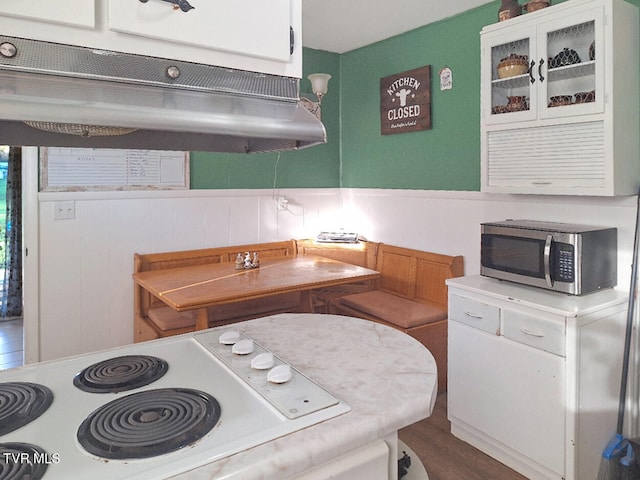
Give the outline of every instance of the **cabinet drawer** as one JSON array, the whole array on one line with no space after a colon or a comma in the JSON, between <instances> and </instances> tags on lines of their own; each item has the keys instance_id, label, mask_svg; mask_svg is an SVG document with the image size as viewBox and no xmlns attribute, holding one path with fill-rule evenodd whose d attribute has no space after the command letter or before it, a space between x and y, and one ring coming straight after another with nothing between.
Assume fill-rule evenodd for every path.
<instances>
[{"instance_id":1,"label":"cabinet drawer","mask_svg":"<svg viewBox=\"0 0 640 480\"><path fill-rule=\"evenodd\" d=\"M466 298L453 295L450 295L449 310L449 319L474 327L492 334L497 335L499 331L500 319L500 312L499 308Z\"/></svg>"},{"instance_id":2,"label":"cabinet drawer","mask_svg":"<svg viewBox=\"0 0 640 480\"><path fill-rule=\"evenodd\" d=\"M520 312L505 309L503 312L503 337L561 356L565 356L565 327L564 322L546 319Z\"/></svg>"}]
</instances>

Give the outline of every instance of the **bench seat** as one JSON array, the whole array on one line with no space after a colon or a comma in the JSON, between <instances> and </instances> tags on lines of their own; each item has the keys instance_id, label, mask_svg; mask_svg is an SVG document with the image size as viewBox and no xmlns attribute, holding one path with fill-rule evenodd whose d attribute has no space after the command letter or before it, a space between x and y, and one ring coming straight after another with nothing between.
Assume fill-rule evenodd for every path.
<instances>
[{"instance_id":1,"label":"bench seat","mask_svg":"<svg viewBox=\"0 0 640 480\"><path fill-rule=\"evenodd\" d=\"M462 276L464 272L462 256L451 256L394 246L380 243L378 247L375 270L381 273L381 277L375 283L371 291L342 296L332 300L329 309L331 313L353 316L370 320L399 329L414 337L430 350L436 362L438 370L438 392L446 391L447 379L447 337L448 297L445 279Z\"/></svg>"},{"instance_id":2,"label":"bench seat","mask_svg":"<svg viewBox=\"0 0 640 480\"><path fill-rule=\"evenodd\" d=\"M210 327L223 324L265 315L265 311L271 314L277 313L294 312L299 309L301 298L300 291L288 293L234 303L219 305L209 308ZM192 330L196 327L197 314L196 310L178 312L167 306L148 309L148 319L154 323L157 328L163 331L168 331L176 329L188 329Z\"/></svg>"},{"instance_id":3,"label":"bench seat","mask_svg":"<svg viewBox=\"0 0 640 480\"><path fill-rule=\"evenodd\" d=\"M447 311L440 308L411 300L380 290L374 290L367 292L355 294L342 297L341 304L351 308L374 316L400 327L407 329L447 319Z\"/></svg>"}]
</instances>

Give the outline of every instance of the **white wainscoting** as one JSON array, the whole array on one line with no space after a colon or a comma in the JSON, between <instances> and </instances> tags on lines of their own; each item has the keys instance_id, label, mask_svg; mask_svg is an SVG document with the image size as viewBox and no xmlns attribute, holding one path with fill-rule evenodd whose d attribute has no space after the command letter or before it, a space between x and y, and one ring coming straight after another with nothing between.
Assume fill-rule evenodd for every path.
<instances>
[{"instance_id":1,"label":"white wainscoting","mask_svg":"<svg viewBox=\"0 0 640 480\"><path fill-rule=\"evenodd\" d=\"M127 344L133 342L133 285L131 277L133 270L133 254L192 249L238 244L264 242L305 237L307 232L317 232L324 213L339 210L340 190L321 189L317 190L292 190L276 193L287 197L286 209L280 210L271 190L138 192L112 192L38 193L39 217L39 360L47 360ZM70 220L54 220L54 212L57 202L73 201L75 208L75 218Z\"/></svg>"},{"instance_id":2,"label":"white wainscoting","mask_svg":"<svg viewBox=\"0 0 640 480\"><path fill-rule=\"evenodd\" d=\"M479 274L480 222L510 218L524 218L618 227L618 289L628 290L631 269L636 197L607 198L498 195L475 192L424 191L365 189L288 189L284 190L201 190L169 192L40 193L27 211L25 237L27 248L37 250L27 258L24 271L30 273L25 281L25 310L36 314L25 314L27 362L52 359L131 343L133 336L133 254L312 237L320 230L340 228L357 231L370 240L453 255L464 255L466 274ZM55 202L71 200L75 205L75 220L53 220ZM637 375L632 375L629 394L637 399L638 389ZM284 210L275 199L283 195L287 201ZM632 372L637 372L638 359L634 352ZM33 208L38 209L37 224L33 221ZM637 406L632 416L638 419Z\"/></svg>"},{"instance_id":3,"label":"white wainscoting","mask_svg":"<svg viewBox=\"0 0 640 480\"><path fill-rule=\"evenodd\" d=\"M342 227L356 230L371 240L465 257L465 272L472 275L479 272L479 226L480 222L510 218L530 218L614 226L619 228L619 288L626 290L629 278L635 216L635 197L603 198L490 195L474 192L449 192L361 189L292 189L288 190L202 190L171 192L39 193L39 303L40 361L126 344L132 342L132 286L133 252L144 253L312 237L321 229ZM75 220L53 220L56 202L70 200L75 203ZM284 195L288 201L283 211L273 199Z\"/></svg>"}]
</instances>

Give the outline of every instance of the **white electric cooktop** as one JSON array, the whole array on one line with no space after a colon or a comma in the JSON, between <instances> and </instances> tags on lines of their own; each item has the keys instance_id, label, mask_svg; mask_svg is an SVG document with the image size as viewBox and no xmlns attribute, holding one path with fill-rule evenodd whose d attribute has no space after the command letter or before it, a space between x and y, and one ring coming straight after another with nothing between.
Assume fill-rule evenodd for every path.
<instances>
[{"instance_id":1,"label":"white electric cooktop","mask_svg":"<svg viewBox=\"0 0 640 480\"><path fill-rule=\"evenodd\" d=\"M0 420L2 416L2 384L26 382L46 386L54 396L50 406L35 420L0 436L0 446L18 442L36 445L43 453L34 458L45 470L41 477L45 480L158 479L167 478L214 461L347 412L350 407L280 358L270 353L267 348L230 328L158 340L62 360L41 363L0 372ZM133 413L134 422L151 424L162 421L169 408L161 394L167 389L194 392L214 401L208 419L216 424L197 440L169 452L154 455L154 447L145 450L147 458L128 458L129 454L119 454L122 458L110 458L87 451L78 438L79 427L96 411L103 411L112 405L144 397L154 399L160 406ZM88 366L107 360L131 355L152 357L166 361L165 374L147 385L116 393L96 393L84 391L74 385L74 378ZM0 460L0 468L17 467L28 458L4 453ZM108 426L116 437L126 435L127 426ZM93 426L82 427L91 433ZM189 413L177 412L189 418Z\"/></svg>"}]
</instances>

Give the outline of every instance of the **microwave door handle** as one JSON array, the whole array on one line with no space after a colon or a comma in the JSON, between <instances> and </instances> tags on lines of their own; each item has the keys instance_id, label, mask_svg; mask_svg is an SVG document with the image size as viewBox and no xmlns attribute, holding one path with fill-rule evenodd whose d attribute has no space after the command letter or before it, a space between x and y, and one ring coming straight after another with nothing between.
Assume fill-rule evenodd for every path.
<instances>
[{"instance_id":1,"label":"microwave door handle","mask_svg":"<svg viewBox=\"0 0 640 480\"><path fill-rule=\"evenodd\" d=\"M551 244L553 239L553 235L548 235L545 242L544 251L544 270L545 280L548 287L552 287L553 285L551 277L550 266L550 262Z\"/></svg>"}]
</instances>

